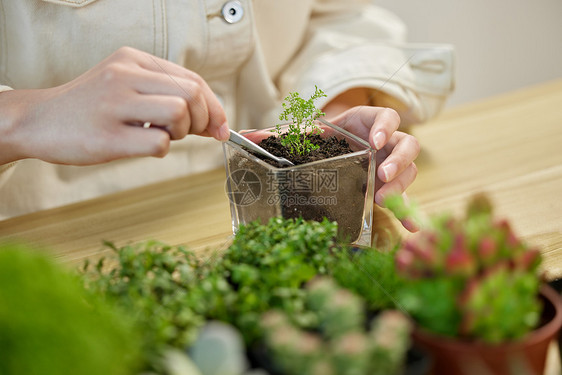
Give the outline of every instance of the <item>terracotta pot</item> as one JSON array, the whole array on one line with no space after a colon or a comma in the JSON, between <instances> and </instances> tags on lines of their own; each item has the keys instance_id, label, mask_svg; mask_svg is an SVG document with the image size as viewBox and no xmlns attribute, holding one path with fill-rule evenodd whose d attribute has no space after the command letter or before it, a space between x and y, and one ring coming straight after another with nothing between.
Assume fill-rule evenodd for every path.
<instances>
[{"instance_id":1,"label":"terracotta pot","mask_svg":"<svg viewBox=\"0 0 562 375\"><path fill-rule=\"evenodd\" d=\"M547 285L543 285L540 292L544 305L542 320L543 324L519 341L502 344L494 345L464 341L433 334L420 328L416 328L413 333L414 344L427 351L433 359L433 369L429 374L436 375L516 375L543 375L548 348L552 340L557 338L562 322L562 300L560 296L554 289Z\"/></svg>"}]
</instances>

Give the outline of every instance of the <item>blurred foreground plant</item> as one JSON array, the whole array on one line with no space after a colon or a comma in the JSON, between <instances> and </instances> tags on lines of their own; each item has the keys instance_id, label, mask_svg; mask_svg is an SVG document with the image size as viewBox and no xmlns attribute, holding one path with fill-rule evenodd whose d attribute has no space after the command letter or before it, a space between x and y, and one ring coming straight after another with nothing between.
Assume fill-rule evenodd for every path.
<instances>
[{"instance_id":1,"label":"blurred foreground plant","mask_svg":"<svg viewBox=\"0 0 562 375\"><path fill-rule=\"evenodd\" d=\"M105 244L114 250L117 258L104 258L94 265L87 263L83 267L85 287L93 293L101 295L107 300L116 304L133 316L142 329L142 342L144 350L144 366L154 370L159 356L169 347L182 348L192 343L196 339L199 329L204 323L204 316L194 311L193 306L207 301L198 298L197 293L192 293L195 288L200 288L198 275L196 271L201 261L183 247L173 247L154 241L147 241L134 245L129 245L118 248L109 242ZM221 286L204 284L204 287L211 288Z\"/></svg>"},{"instance_id":2,"label":"blurred foreground plant","mask_svg":"<svg viewBox=\"0 0 562 375\"><path fill-rule=\"evenodd\" d=\"M57 264L46 255L22 245L0 245L0 375L77 375L118 375L135 374L139 369L140 352L138 342L139 335L133 320L120 309L83 289L78 278Z\"/></svg>"}]
</instances>

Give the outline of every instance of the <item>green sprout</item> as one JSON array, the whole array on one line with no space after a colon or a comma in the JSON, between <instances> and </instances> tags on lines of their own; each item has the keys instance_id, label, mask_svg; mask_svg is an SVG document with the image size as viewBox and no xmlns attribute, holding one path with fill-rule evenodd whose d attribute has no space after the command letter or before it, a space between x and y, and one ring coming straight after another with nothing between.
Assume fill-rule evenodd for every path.
<instances>
[{"instance_id":1,"label":"green sprout","mask_svg":"<svg viewBox=\"0 0 562 375\"><path fill-rule=\"evenodd\" d=\"M283 110L278 119L282 121L289 121L287 132L281 137L282 132L280 123L276 125L276 131L280 137L282 145L289 148L291 154L305 155L320 147L312 143L307 137L309 134L322 133L323 131L314 121L320 117L326 114L314 106L314 101L319 98L328 96L322 90L315 86L315 93L307 100L301 98L297 92L292 92L284 99Z\"/></svg>"}]
</instances>

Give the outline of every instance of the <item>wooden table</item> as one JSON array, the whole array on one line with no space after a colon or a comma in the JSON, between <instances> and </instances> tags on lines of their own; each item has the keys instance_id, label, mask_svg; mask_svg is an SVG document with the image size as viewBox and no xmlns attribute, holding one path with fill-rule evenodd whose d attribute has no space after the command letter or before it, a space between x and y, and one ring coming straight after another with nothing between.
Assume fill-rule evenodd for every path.
<instances>
[{"instance_id":1,"label":"wooden table","mask_svg":"<svg viewBox=\"0 0 562 375\"><path fill-rule=\"evenodd\" d=\"M549 279L562 278L562 80L560 80L445 111L441 116L429 123L416 127L412 131L422 144L422 152L417 162L419 169L418 179L409 190L410 198L417 201L427 213L445 210L460 213L471 194L482 191L488 192L497 207L497 213L510 219L516 232L530 243L542 247L545 256L544 268ZM222 248L232 235L228 201L224 191L225 172L221 169L197 175L173 180L80 203L10 219L0 222L0 239L17 239L44 246L63 262L72 265L81 263L86 257L98 257L104 253L102 240L112 241L118 245L149 239L157 239L172 245L184 244L195 250ZM388 233L407 235L384 210L378 209L375 216L379 244L388 238Z\"/></svg>"},{"instance_id":2,"label":"wooden table","mask_svg":"<svg viewBox=\"0 0 562 375\"><path fill-rule=\"evenodd\" d=\"M425 212L432 213L447 210L460 215L468 198L476 192L487 192L493 200L499 215L509 218L516 232L528 242L541 247L544 255L543 267L549 281L562 277L562 80L560 80L448 110L433 121L412 129L422 146L422 152L417 161L419 172L417 180L409 190L409 197L418 202ZM72 266L80 264L87 258L97 258L110 251L101 246L104 239L119 245L155 238L171 245L184 244L195 250L224 248L232 235L229 207L224 188L225 172L221 169L197 175L169 181L55 209L35 213L0 222L0 240L15 239L43 246L62 262ZM381 247L389 238L407 234L385 210L377 209L375 213L377 242ZM560 374L559 357L553 342L545 374Z\"/></svg>"}]
</instances>

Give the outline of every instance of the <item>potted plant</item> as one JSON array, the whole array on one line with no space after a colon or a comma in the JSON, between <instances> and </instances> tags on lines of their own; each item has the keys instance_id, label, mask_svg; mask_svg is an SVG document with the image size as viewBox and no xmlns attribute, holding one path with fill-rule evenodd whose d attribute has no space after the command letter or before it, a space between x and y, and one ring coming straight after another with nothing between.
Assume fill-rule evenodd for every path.
<instances>
[{"instance_id":1,"label":"potted plant","mask_svg":"<svg viewBox=\"0 0 562 375\"><path fill-rule=\"evenodd\" d=\"M558 334L562 321L562 304L560 296L550 287L541 281L538 268L541 260L541 252L526 245L515 235L507 221L493 218L491 202L483 195L477 195L468 206L466 216L461 220L448 215L439 215L423 225L424 229L406 240L396 254L396 271L408 281L396 297L402 308L409 313L416 323L413 337L415 343L430 352L434 358L434 374L543 374L548 345ZM393 197L385 202L399 217L416 215L415 209L405 208L399 197Z\"/></svg>"},{"instance_id":2,"label":"potted plant","mask_svg":"<svg viewBox=\"0 0 562 375\"><path fill-rule=\"evenodd\" d=\"M295 166L283 167L264 159L229 141L223 144L227 177L227 192L229 197L234 233L242 225L258 220L265 224L272 217L294 218L301 217L307 220L320 221L324 218L337 222L340 234L356 246L370 246L375 179L375 151L368 143L347 131L319 118L323 113L314 106L314 100L325 94L317 88L309 100L301 99L297 93L291 93L285 100L280 120L289 122L283 125L279 124L269 129L243 133L246 137L266 148L273 154L292 160ZM334 155L330 153L332 148L339 150Z\"/></svg>"}]
</instances>

